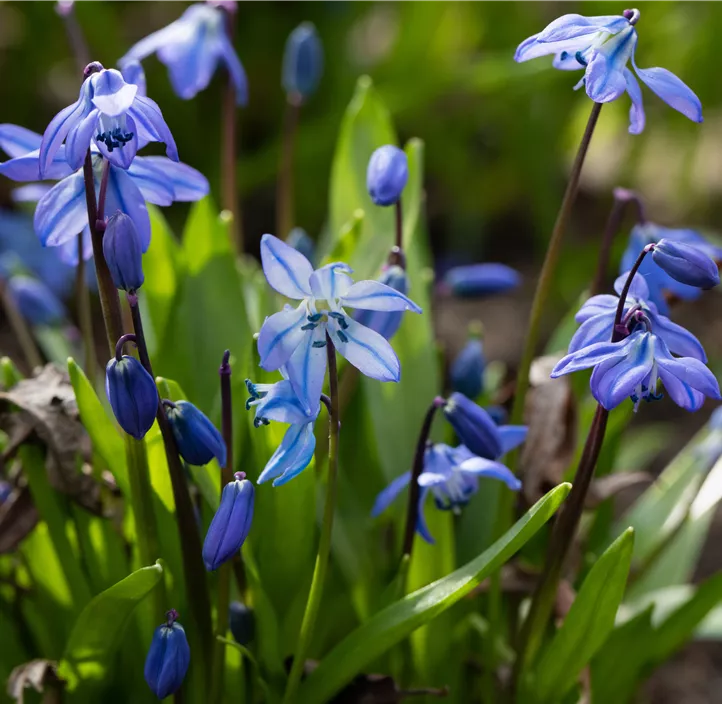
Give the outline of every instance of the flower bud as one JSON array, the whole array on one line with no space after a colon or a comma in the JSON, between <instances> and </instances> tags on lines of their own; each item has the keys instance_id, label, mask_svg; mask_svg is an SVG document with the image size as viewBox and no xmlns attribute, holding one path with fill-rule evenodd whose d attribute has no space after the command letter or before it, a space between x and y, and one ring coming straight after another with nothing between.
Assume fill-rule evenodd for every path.
<instances>
[{"instance_id":1,"label":"flower bud","mask_svg":"<svg viewBox=\"0 0 722 704\"><path fill-rule=\"evenodd\" d=\"M720 283L719 271L716 263L703 251L698 247L677 241L662 239L653 247L652 256L654 262L670 276L678 282L699 288L706 289L714 287Z\"/></svg>"},{"instance_id":2,"label":"flower bud","mask_svg":"<svg viewBox=\"0 0 722 704\"><path fill-rule=\"evenodd\" d=\"M41 281L25 275L17 275L10 278L7 285L12 299L21 315L32 325L51 325L60 321L65 317L65 309L62 303L50 289Z\"/></svg>"},{"instance_id":3,"label":"flower bud","mask_svg":"<svg viewBox=\"0 0 722 704\"><path fill-rule=\"evenodd\" d=\"M408 179L408 167L406 154L400 149L392 145L384 145L374 151L370 158L367 170L367 189L374 204L381 206L389 206L395 204L400 198Z\"/></svg>"},{"instance_id":4,"label":"flower bud","mask_svg":"<svg viewBox=\"0 0 722 704\"><path fill-rule=\"evenodd\" d=\"M151 690L159 699L163 699L180 689L187 671L190 659L190 650L184 629L177 621L178 615L174 609L167 613L167 622L156 629L146 659L144 671L144 677Z\"/></svg>"},{"instance_id":5,"label":"flower bud","mask_svg":"<svg viewBox=\"0 0 722 704\"><path fill-rule=\"evenodd\" d=\"M225 443L220 433L206 416L190 402L180 401L174 404L164 400L167 409L166 413L175 437L179 452L185 461L192 465L200 466L208 464L215 456L221 466L225 466L226 460L226 448Z\"/></svg>"},{"instance_id":6,"label":"flower bud","mask_svg":"<svg viewBox=\"0 0 722 704\"><path fill-rule=\"evenodd\" d=\"M460 297L480 297L505 292L518 286L521 280L519 273L506 265L494 263L486 263L455 267L449 270L445 275L443 281L453 295Z\"/></svg>"},{"instance_id":7,"label":"flower bud","mask_svg":"<svg viewBox=\"0 0 722 704\"><path fill-rule=\"evenodd\" d=\"M247 645L253 640L255 633L255 616L253 611L246 605L238 601L234 601L230 603L229 612L229 620L231 633L236 641L243 646Z\"/></svg>"},{"instance_id":8,"label":"flower bud","mask_svg":"<svg viewBox=\"0 0 722 704\"><path fill-rule=\"evenodd\" d=\"M501 456L503 449L501 436L492 418L485 410L462 394L457 392L451 395L443 409L445 417L453 427L461 442L474 454L482 458L495 460Z\"/></svg>"},{"instance_id":9,"label":"flower bud","mask_svg":"<svg viewBox=\"0 0 722 704\"><path fill-rule=\"evenodd\" d=\"M304 229L299 227L296 227L291 230L285 242L302 254L311 262L313 262L315 257L315 243L308 235Z\"/></svg>"},{"instance_id":10,"label":"flower bud","mask_svg":"<svg viewBox=\"0 0 722 704\"><path fill-rule=\"evenodd\" d=\"M108 220L103 238L103 253L116 288L127 291L135 291L144 283L144 277L142 267L142 245L135 226L131 218L119 210Z\"/></svg>"},{"instance_id":11,"label":"flower bud","mask_svg":"<svg viewBox=\"0 0 722 704\"><path fill-rule=\"evenodd\" d=\"M151 427L155 418L158 406L158 395L154 380L137 359L127 355L110 359L106 367L106 393L116 419L123 430L130 435L141 440Z\"/></svg>"},{"instance_id":12,"label":"flower bud","mask_svg":"<svg viewBox=\"0 0 722 704\"><path fill-rule=\"evenodd\" d=\"M452 363L450 370L450 377L452 389L471 399L477 398L483 392L483 377L485 366L482 343L480 339L476 337L470 339Z\"/></svg>"},{"instance_id":13,"label":"flower bud","mask_svg":"<svg viewBox=\"0 0 722 704\"><path fill-rule=\"evenodd\" d=\"M294 29L287 39L283 58L282 77L282 84L285 91L290 95L299 95L302 99L306 99L317 89L323 70L323 49L314 25L309 22L304 22Z\"/></svg>"},{"instance_id":14,"label":"flower bud","mask_svg":"<svg viewBox=\"0 0 722 704\"><path fill-rule=\"evenodd\" d=\"M254 488L252 483L245 478L245 472L236 472L234 481L229 482L223 489L219 507L212 520L205 538L202 554L204 563L208 571L213 571L236 554L247 537L252 522L254 507Z\"/></svg>"},{"instance_id":15,"label":"flower bud","mask_svg":"<svg viewBox=\"0 0 722 704\"><path fill-rule=\"evenodd\" d=\"M404 311L374 311L358 309L354 315L355 320L385 337L388 341L397 333L402 321ZM385 266L378 280L403 294L407 296L409 287L406 272L399 266Z\"/></svg>"}]
</instances>

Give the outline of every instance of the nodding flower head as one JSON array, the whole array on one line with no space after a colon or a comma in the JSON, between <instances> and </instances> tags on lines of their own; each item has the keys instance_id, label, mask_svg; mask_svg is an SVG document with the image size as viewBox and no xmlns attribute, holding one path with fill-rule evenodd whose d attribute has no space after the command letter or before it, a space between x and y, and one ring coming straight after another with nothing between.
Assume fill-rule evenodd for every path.
<instances>
[{"instance_id":1,"label":"nodding flower head","mask_svg":"<svg viewBox=\"0 0 722 704\"><path fill-rule=\"evenodd\" d=\"M39 154L39 169L41 179L49 175L53 160L61 145L65 142L65 157L70 167L75 170L81 167L91 143L113 164L123 169L129 169L139 147L150 142L165 142L167 156L178 162L178 154L175 142L158 106L154 101L140 94L136 85L127 83L120 72L114 69L105 69L97 62L91 65L94 69L84 80L77 103L65 108L52 119L44 133Z\"/></svg>"},{"instance_id":2,"label":"nodding flower head","mask_svg":"<svg viewBox=\"0 0 722 704\"><path fill-rule=\"evenodd\" d=\"M478 336L471 336L466 344L453 361L450 368L450 378L452 389L470 399L476 399L483 391L483 379L486 361L484 355L482 341Z\"/></svg>"},{"instance_id":3,"label":"nodding flower head","mask_svg":"<svg viewBox=\"0 0 722 704\"><path fill-rule=\"evenodd\" d=\"M116 211L107 222L106 229L103 235L103 253L116 288L126 291L135 291L141 287L144 281L144 277L142 265L142 244L136 228L131 218L120 211Z\"/></svg>"},{"instance_id":4,"label":"nodding flower head","mask_svg":"<svg viewBox=\"0 0 722 704\"><path fill-rule=\"evenodd\" d=\"M666 239L662 239L653 247L652 256L654 262L675 280L681 283L703 289L709 289L719 284L720 278L717 264L701 249L685 243Z\"/></svg>"},{"instance_id":5,"label":"nodding flower head","mask_svg":"<svg viewBox=\"0 0 722 704\"><path fill-rule=\"evenodd\" d=\"M202 466L209 463L215 456L221 466L225 466L226 460L226 447L222 436L208 418L199 409L189 402L181 400L175 403L166 400L162 401L166 409L166 414L174 435L180 454L185 461L192 465Z\"/></svg>"},{"instance_id":6,"label":"nodding flower head","mask_svg":"<svg viewBox=\"0 0 722 704\"><path fill-rule=\"evenodd\" d=\"M585 87L588 96L596 103L606 103L617 99L627 92L631 100L629 133L640 134L645 127L645 117L640 86L634 74L627 66L630 61L638 77L658 96L671 107L695 122L703 122L702 108L699 98L687 85L671 72L663 68L639 69L634 61L638 37L636 27L641 15L638 10L627 10L623 15L590 17L573 14L567 14L555 20L544 29L521 43L515 52L515 60L521 62L547 55L554 55L553 67L562 70L584 70L584 75L575 88Z\"/></svg>"},{"instance_id":7,"label":"nodding flower head","mask_svg":"<svg viewBox=\"0 0 722 704\"><path fill-rule=\"evenodd\" d=\"M65 319L66 313L65 307L52 290L43 282L30 276L19 274L10 277L7 283L8 291L20 314L32 325L51 325L59 323Z\"/></svg>"},{"instance_id":8,"label":"nodding flower head","mask_svg":"<svg viewBox=\"0 0 722 704\"><path fill-rule=\"evenodd\" d=\"M454 267L448 270L444 276L441 287L455 296L462 297L482 297L506 292L519 286L521 282L521 276L517 271L505 265L496 263L483 263Z\"/></svg>"},{"instance_id":9,"label":"nodding flower head","mask_svg":"<svg viewBox=\"0 0 722 704\"><path fill-rule=\"evenodd\" d=\"M287 40L283 57L282 78L283 87L292 100L296 95L305 101L317 88L323 71L323 49L314 25L309 22L304 22L294 29Z\"/></svg>"},{"instance_id":10,"label":"nodding flower head","mask_svg":"<svg viewBox=\"0 0 722 704\"><path fill-rule=\"evenodd\" d=\"M144 676L146 681L151 690L159 699L163 699L180 689L187 671L190 660L190 650L184 629L177 620L179 614L172 608L167 614L167 621L156 629L145 661Z\"/></svg>"},{"instance_id":11,"label":"nodding flower head","mask_svg":"<svg viewBox=\"0 0 722 704\"><path fill-rule=\"evenodd\" d=\"M374 204L381 206L389 206L398 202L408 179L408 166L406 154L400 149L393 145L384 145L374 151L369 161L367 171L367 189Z\"/></svg>"}]
</instances>

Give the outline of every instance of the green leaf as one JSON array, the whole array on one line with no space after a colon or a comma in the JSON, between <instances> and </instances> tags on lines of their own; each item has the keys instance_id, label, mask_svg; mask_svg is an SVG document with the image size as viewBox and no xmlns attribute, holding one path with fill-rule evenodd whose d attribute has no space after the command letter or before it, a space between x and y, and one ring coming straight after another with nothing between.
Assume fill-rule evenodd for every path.
<instances>
[{"instance_id":1,"label":"green leaf","mask_svg":"<svg viewBox=\"0 0 722 704\"><path fill-rule=\"evenodd\" d=\"M570 484L562 484L551 491L538 502L503 536L487 550L473 560L449 575L407 596L403 599L377 613L347 637L323 658L319 666L304 682L299 691L299 703L308 704L330 700L331 696L378 657L422 626L459 601L516 553L550 518L567 495L570 488Z\"/></svg>"},{"instance_id":2,"label":"green leaf","mask_svg":"<svg viewBox=\"0 0 722 704\"><path fill-rule=\"evenodd\" d=\"M75 395L81 420L91 440L94 449L102 459L115 479L121 491L126 498L130 499L130 490L123 439L113 420L109 416L91 384L83 371L73 359L69 358L67 362L70 379Z\"/></svg>"},{"instance_id":3,"label":"green leaf","mask_svg":"<svg viewBox=\"0 0 722 704\"><path fill-rule=\"evenodd\" d=\"M83 610L74 627L59 666L59 675L67 680L68 690L72 692L81 687L97 685L106 680L111 663L126 628L136 607L161 580L163 572L162 565L158 561L154 566L143 567L95 597Z\"/></svg>"},{"instance_id":4,"label":"green leaf","mask_svg":"<svg viewBox=\"0 0 722 704\"><path fill-rule=\"evenodd\" d=\"M534 701L545 702L556 701L574 685L583 669L602 645L614 627L615 617L623 596L630 567L634 538L634 529L628 529L608 548L590 570L561 627L555 635L538 664L532 684Z\"/></svg>"},{"instance_id":5,"label":"green leaf","mask_svg":"<svg viewBox=\"0 0 722 704\"><path fill-rule=\"evenodd\" d=\"M23 379L23 376L14 363L9 357L0 357L0 384L4 390L10 389L19 381Z\"/></svg>"}]
</instances>

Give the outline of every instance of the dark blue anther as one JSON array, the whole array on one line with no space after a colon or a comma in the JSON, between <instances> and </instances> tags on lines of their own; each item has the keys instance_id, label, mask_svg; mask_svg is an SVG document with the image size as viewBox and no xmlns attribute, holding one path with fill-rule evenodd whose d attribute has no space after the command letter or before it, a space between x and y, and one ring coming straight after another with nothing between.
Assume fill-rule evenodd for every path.
<instances>
[{"instance_id":1,"label":"dark blue anther","mask_svg":"<svg viewBox=\"0 0 722 704\"><path fill-rule=\"evenodd\" d=\"M577 51L575 55L575 57L578 63L585 67L586 67L588 63L586 59L583 56L581 51Z\"/></svg>"},{"instance_id":2,"label":"dark blue anther","mask_svg":"<svg viewBox=\"0 0 722 704\"><path fill-rule=\"evenodd\" d=\"M342 331L340 329L337 333L338 338L344 343L348 343L348 338L346 334Z\"/></svg>"},{"instance_id":3,"label":"dark blue anther","mask_svg":"<svg viewBox=\"0 0 722 704\"><path fill-rule=\"evenodd\" d=\"M319 341L315 341L312 343L312 347L317 348L322 348L326 346L326 342L325 340L321 340Z\"/></svg>"},{"instance_id":4,"label":"dark blue anther","mask_svg":"<svg viewBox=\"0 0 722 704\"><path fill-rule=\"evenodd\" d=\"M323 316L323 314L321 313L317 313L312 315L307 316L307 320L312 323L316 323L320 321Z\"/></svg>"},{"instance_id":5,"label":"dark blue anther","mask_svg":"<svg viewBox=\"0 0 722 704\"><path fill-rule=\"evenodd\" d=\"M258 428L265 425L269 425L270 423L271 422L267 419L262 417L257 417L253 419L254 428Z\"/></svg>"},{"instance_id":6,"label":"dark blue anther","mask_svg":"<svg viewBox=\"0 0 722 704\"><path fill-rule=\"evenodd\" d=\"M349 326L344 315L336 312L332 312L327 315L337 320L341 328L344 330L348 329Z\"/></svg>"},{"instance_id":7,"label":"dark blue anther","mask_svg":"<svg viewBox=\"0 0 722 704\"><path fill-rule=\"evenodd\" d=\"M249 379L245 379L245 383L248 392L251 396L253 400L260 399L265 393L261 395L257 391L253 382Z\"/></svg>"},{"instance_id":8,"label":"dark blue anther","mask_svg":"<svg viewBox=\"0 0 722 704\"><path fill-rule=\"evenodd\" d=\"M305 331L312 330L316 328L318 324L312 323L308 323L308 324L301 326L301 329Z\"/></svg>"}]
</instances>

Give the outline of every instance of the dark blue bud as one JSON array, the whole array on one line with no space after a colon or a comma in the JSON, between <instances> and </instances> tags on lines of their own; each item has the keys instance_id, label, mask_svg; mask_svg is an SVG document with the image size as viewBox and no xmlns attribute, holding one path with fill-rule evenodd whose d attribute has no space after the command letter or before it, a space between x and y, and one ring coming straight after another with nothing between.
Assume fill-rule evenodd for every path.
<instances>
[{"instance_id":1,"label":"dark blue bud","mask_svg":"<svg viewBox=\"0 0 722 704\"><path fill-rule=\"evenodd\" d=\"M460 440L471 452L480 457L495 460L499 458L503 451L501 437L492 417L485 410L462 394L457 392L451 395L443 409L445 417L451 424Z\"/></svg>"},{"instance_id":2,"label":"dark blue bud","mask_svg":"<svg viewBox=\"0 0 722 704\"><path fill-rule=\"evenodd\" d=\"M253 518L254 506L254 488L252 483L245 478L245 472L236 472L234 481L230 482L223 488L219 507L212 520L205 538L202 554L204 563L208 571L213 571L236 554L241 547L249 532Z\"/></svg>"},{"instance_id":3,"label":"dark blue bud","mask_svg":"<svg viewBox=\"0 0 722 704\"><path fill-rule=\"evenodd\" d=\"M389 206L395 204L400 198L408 179L408 166L406 154L400 149L392 145L384 145L374 151L370 158L367 170L367 189L374 203L380 206Z\"/></svg>"},{"instance_id":4,"label":"dark blue bud","mask_svg":"<svg viewBox=\"0 0 722 704\"><path fill-rule=\"evenodd\" d=\"M292 229L287 238L286 243L302 254L311 262L313 262L315 258L315 243L308 235L304 229L299 227L296 227Z\"/></svg>"},{"instance_id":5,"label":"dark blue bud","mask_svg":"<svg viewBox=\"0 0 722 704\"><path fill-rule=\"evenodd\" d=\"M477 398L483 392L483 377L485 366L482 343L479 338L471 338L452 363L450 370L450 377L452 389L471 399Z\"/></svg>"},{"instance_id":6,"label":"dark blue bud","mask_svg":"<svg viewBox=\"0 0 722 704\"><path fill-rule=\"evenodd\" d=\"M106 366L106 393L116 419L123 430L130 435L141 440L151 427L154 421L158 406L158 394L154 380L137 359L127 355L111 359Z\"/></svg>"},{"instance_id":7,"label":"dark blue bud","mask_svg":"<svg viewBox=\"0 0 722 704\"><path fill-rule=\"evenodd\" d=\"M704 289L712 288L720 283L719 273L717 264L706 253L696 246L666 239L662 239L653 247L652 258L656 264L675 280L688 285Z\"/></svg>"},{"instance_id":8,"label":"dark blue bud","mask_svg":"<svg viewBox=\"0 0 722 704\"><path fill-rule=\"evenodd\" d=\"M309 22L304 22L294 29L287 40L283 57L282 78L282 84L285 91L290 95L297 95L304 99L308 98L317 88L323 71L323 49L314 25Z\"/></svg>"},{"instance_id":9,"label":"dark blue bud","mask_svg":"<svg viewBox=\"0 0 722 704\"><path fill-rule=\"evenodd\" d=\"M65 316L65 309L63 305L53 292L41 281L25 275L17 275L10 278L7 285L12 299L21 315L32 325L50 325L61 321Z\"/></svg>"},{"instance_id":10,"label":"dark blue bud","mask_svg":"<svg viewBox=\"0 0 722 704\"><path fill-rule=\"evenodd\" d=\"M478 297L501 293L517 287L521 281L521 276L517 271L503 264L487 263L455 267L449 270L444 277L444 283L450 290L452 294L461 297Z\"/></svg>"},{"instance_id":11,"label":"dark blue bud","mask_svg":"<svg viewBox=\"0 0 722 704\"><path fill-rule=\"evenodd\" d=\"M389 341L397 332L403 320L403 311L374 311L357 309L353 316L355 320L385 337ZM403 294L407 296L409 287L406 272L399 266L385 266L378 280Z\"/></svg>"},{"instance_id":12,"label":"dark blue bud","mask_svg":"<svg viewBox=\"0 0 722 704\"><path fill-rule=\"evenodd\" d=\"M253 640L255 633L255 616L253 611L246 605L238 601L234 601L230 603L229 612L229 620L231 633L236 641L243 646L247 645Z\"/></svg>"},{"instance_id":13,"label":"dark blue bud","mask_svg":"<svg viewBox=\"0 0 722 704\"><path fill-rule=\"evenodd\" d=\"M220 433L206 416L190 402L180 401L174 404L164 401L167 408L167 416L175 437L179 452L185 461L192 465L200 466L208 464L215 456L221 466L225 466L226 460L226 448L225 443Z\"/></svg>"},{"instance_id":14,"label":"dark blue bud","mask_svg":"<svg viewBox=\"0 0 722 704\"><path fill-rule=\"evenodd\" d=\"M135 226L131 218L119 210L108 220L103 238L103 253L116 288L127 291L134 291L140 288L144 281L144 276L142 266L142 245Z\"/></svg>"},{"instance_id":15,"label":"dark blue bud","mask_svg":"<svg viewBox=\"0 0 722 704\"><path fill-rule=\"evenodd\" d=\"M174 609L167 613L167 622L156 629L146 659L144 671L144 677L151 690L159 699L163 699L180 689L187 671L190 660L190 650L184 629L177 621L178 615Z\"/></svg>"}]
</instances>

